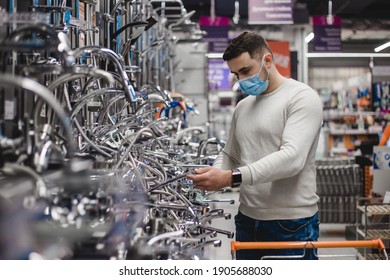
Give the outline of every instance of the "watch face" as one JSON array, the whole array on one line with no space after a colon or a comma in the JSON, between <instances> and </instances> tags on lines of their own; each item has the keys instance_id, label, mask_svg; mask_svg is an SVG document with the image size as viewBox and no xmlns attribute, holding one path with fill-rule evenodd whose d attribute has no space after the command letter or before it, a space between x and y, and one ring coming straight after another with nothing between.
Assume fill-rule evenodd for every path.
<instances>
[{"instance_id":1,"label":"watch face","mask_svg":"<svg viewBox=\"0 0 390 280\"><path fill-rule=\"evenodd\" d=\"M232 170L232 186L235 187L239 186L241 184L242 180L241 172L237 169L233 169L235 170Z\"/></svg>"}]
</instances>

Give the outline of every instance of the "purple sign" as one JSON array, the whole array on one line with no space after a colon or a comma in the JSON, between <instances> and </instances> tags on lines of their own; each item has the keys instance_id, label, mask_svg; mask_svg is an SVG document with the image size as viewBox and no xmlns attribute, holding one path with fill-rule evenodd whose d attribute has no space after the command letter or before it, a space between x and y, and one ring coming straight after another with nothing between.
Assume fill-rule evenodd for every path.
<instances>
[{"instance_id":1,"label":"purple sign","mask_svg":"<svg viewBox=\"0 0 390 280\"><path fill-rule=\"evenodd\" d=\"M292 0L248 0L248 24L263 24L267 25L272 24L293 24L293 13Z\"/></svg>"},{"instance_id":2,"label":"purple sign","mask_svg":"<svg viewBox=\"0 0 390 280\"><path fill-rule=\"evenodd\" d=\"M208 62L208 77L209 89L212 90L230 90L233 88L229 79L230 75L230 70L226 63L221 59L210 59Z\"/></svg>"},{"instance_id":3,"label":"purple sign","mask_svg":"<svg viewBox=\"0 0 390 280\"><path fill-rule=\"evenodd\" d=\"M227 26L202 26L201 28L202 30L207 32L207 36L203 37L203 41L208 42L209 44L209 52L223 53L225 50L228 44L228 31L229 27Z\"/></svg>"},{"instance_id":4,"label":"purple sign","mask_svg":"<svg viewBox=\"0 0 390 280\"><path fill-rule=\"evenodd\" d=\"M213 18L204 16L200 16L200 25L202 30L207 32L207 35L203 37L203 41L208 42L209 44L209 52L215 52L219 53L223 53L228 44L229 19L228 17L222 17L218 16Z\"/></svg>"},{"instance_id":5,"label":"purple sign","mask_svg":"<svg viewBox=\"0 0 390 280\"><path fill-rule=\"evenodd\" d=\"M221 16L216 16L213 18L209 16L200 16L199 22L200 26L229 26L230 22L230 21L229 17Z\"/></svg>"},{"instance_id":6,"label":"purple sign","mask_svg":"<svg viewBox=\"0 0 390 280\"><path fill-rule=\"evenodd\" d=\"M313 50L319 52L341 52L341 18L336 16L313 16L313 29L314 35L313 46Z\"/></svg>"}]
</instances>

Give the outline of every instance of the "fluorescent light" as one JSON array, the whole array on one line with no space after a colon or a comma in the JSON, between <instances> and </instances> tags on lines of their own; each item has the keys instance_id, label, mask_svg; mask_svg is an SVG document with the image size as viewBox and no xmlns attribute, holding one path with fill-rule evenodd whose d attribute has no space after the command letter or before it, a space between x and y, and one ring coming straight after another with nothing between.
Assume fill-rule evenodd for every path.
<instances>
[{"instance_id":1,"label":"fluorescent light","mask_svg":"<svg viewBox=\"0 0 390 280\"><path fill-rule=\"evenodd\" d=\"M380 46L379 46L373 50L376 52L379 52L385 49L386 48L390 47L390 42L388 42Z\"/></svg>"},{"instance_id":2,"label":"fluorescent light","mask_svg":"<svg viewBox=\"0 0 390 280\"><path fill-rule=\"evenodd\" d=\"M312 32L308 34L305 38L305 42L308 43L314 38L314 33Z\"/></svg>"},{"instance_id":3,"label":"fluorescent light","mask_svg":"<svg viewBox=\"0 0 390 280\"><path fill-rule=\"evenodd\" d=\"M222 58L223 57L223 53L207 53L206 56L207 58L212 59Z\"/></svg>"},{"instance_id":4,"label":"fluorescent light","mask_svg":"<svg viewBox=\"0 0 390 280\"><path fill-rule=\"evenodd\" d=\"M335 53L329 52L331 53L307 53L305 56L309 58L372 58L370 57L379 58L390 58L390 53Z\"/></svg>"}]
</instances>

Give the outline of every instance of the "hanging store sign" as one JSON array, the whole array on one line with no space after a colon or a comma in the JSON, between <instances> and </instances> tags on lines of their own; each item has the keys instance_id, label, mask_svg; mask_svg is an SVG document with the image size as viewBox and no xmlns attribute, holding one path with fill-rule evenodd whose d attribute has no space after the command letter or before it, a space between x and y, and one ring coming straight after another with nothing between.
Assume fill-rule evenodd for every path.
<instances>
[{"instance_id":1,"label":"hanging store sign","mask_svg":"<svg viewBox=\"0 0 390 280\"><path fill-rule=\"evenodd\" d=\"M248 0L248 24L262 24L266 25L273 24L293 24L293 11L292 0Z\"/></svg>"},{"instance_id":2,"label":"hanging store sign","mask_svg":"<svg viewBox=\"0 0 390 280\"><path fill-rule=\"evenodd\" d=\"M230 77L230 70L226 62L225 62L221 59L210 59L208 62L208 79L209 89L212 90L230 90L232 89L232 85L229 79Z\"/></svg>"},{"instance_id":3,"label":"hanging store sign","mask_svg":"<svg viewBox=\"0 0 390 280\"><path fill-rule=\"evenodd\" d=\"M212 53L223 53L225 50L228 44L228 31L229 27L207 26L202 26L201 28L202 30L207 32L207 36L204 36L202 40L205 42L208 42L209 47L208 51Z\"/></svg>"},{"instance_id":4,"label":"hanging store sign","mask_svg":"<svg viewBox=\"0 0 390 280\"><path fill-rule=\"evenodd\" d=\"M282 76L289 78L291 77L291 58L290 60L291 54L290 56L289 42L287 41L268 41L269 46L272 51L275 65Z\"/></svg>"},{"instance_id":5,"label":"hanging store sign","mask_svg":"<svg viewBox=\"0 0 390 280\"><path fill-rule=\"evenodd\" d=\"M229 26L230 22L230 21L229 17L221 16L209 17L211 16L200 16L199 22L200 26L220 26L218 27L225 26Z\"/></svg>"},{"instance_id":6,"label":"hanging store sign","mask_svg":"<svg viewBox=\"0 0 390 280\"><path fill-rule=\"evenodd\" d=\"M206 16L201 16L199 23L202 30L207 32L207 35L203 37L203 41L208 42L209 44L209 52L223 53L226 48L228 44L228 37L229 25L230 21L229 17L225 17L217 16L213 18Z\"/></svg>"},{"instance_id":7,"label":"hanging store sign","mask_svg":"<svg viewBox=\"0 0 390 280\"><path fill-rule=\"evenodd\" d=\"M312 21L313 19L313 29L314 35L313 46L313 50L317 52L341 52L341 18L336 16L332 16L330 21L328 16L313 16Z\"/></svg>"}]
</instances>

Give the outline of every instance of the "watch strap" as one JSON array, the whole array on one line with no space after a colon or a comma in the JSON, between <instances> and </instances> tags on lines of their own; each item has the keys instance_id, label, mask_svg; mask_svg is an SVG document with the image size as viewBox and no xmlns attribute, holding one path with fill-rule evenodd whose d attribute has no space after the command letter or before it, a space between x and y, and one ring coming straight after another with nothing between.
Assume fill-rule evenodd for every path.
<instances>
[{"instance_id":1,"label":"watch strap","mask_svg":"<svg viewBox=\"0 0 390 280\"><path fill-rule=\"evenodd\" d=\"M239 187L241 185L242 181L242 175L240 170L238 169L233 169L231 170L232 172L232 183L231 187L234 188Z\"/></svg>"}]
</instances>

